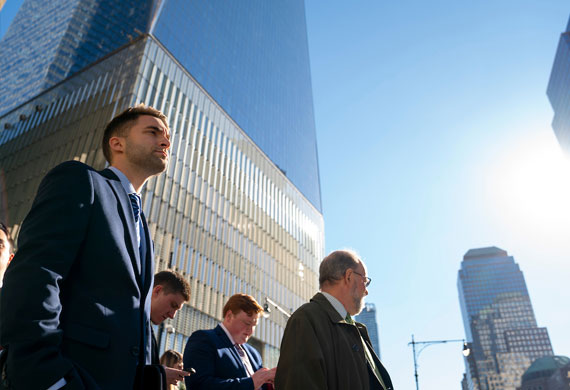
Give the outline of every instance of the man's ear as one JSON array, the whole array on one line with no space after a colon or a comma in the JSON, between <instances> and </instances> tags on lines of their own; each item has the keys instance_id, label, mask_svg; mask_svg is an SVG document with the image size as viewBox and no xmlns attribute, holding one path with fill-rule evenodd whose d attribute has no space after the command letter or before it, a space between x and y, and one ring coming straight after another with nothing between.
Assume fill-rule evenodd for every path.
<instances>
[{"instance_id":1,"label":"man's ear","mask_svg":"<svg viewBox=\"0 0 570 390\"><path fill-rule=\"evenodd\" d=\"M159 293L163 290L163 286L161 285L157 285L153 287L152 294L154 296L159 294L157 293Z\"/></svg>"},{"instance_id":2,"label":"man's ear","mask_svg":"<svg viewBox=\"0 0 570 390\"><path fill-rule=\"evenodd\" d=\"M345 275L344 275L348 283L350 280L350 278L353 272L354 271L350 268L349 268L345 271Z\"/></svg>"},{"instance_id":3,"label":"man's ear","mask_svg":"<svg viewBox=\"0 0 570 390\"><path fill-rule=\"evenodd\" d=\"M123 153L124 151L124 138L115 136L109 139L109 145L111 150L116 153Z\"/></svg>"}]
</instances>

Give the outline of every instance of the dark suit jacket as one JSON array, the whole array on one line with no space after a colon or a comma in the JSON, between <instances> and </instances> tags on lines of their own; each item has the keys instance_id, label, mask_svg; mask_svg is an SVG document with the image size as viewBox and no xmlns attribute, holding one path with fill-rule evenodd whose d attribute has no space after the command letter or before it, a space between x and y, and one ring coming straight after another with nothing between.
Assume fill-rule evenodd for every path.
<instances>
[{"instance_id":1,"label":"dark suit jacket","mask_svg":"<svg viewBox=\"0 0 570 390\"><path fill-rule=\"evenodd\" d=\"M200 330L193 333L186 344L183 359L184 367L191 367L195 369L196 373L186 378L186 385L190 390L225 389L232 389L253 390L253 380L248 376L244 365L236 349L219 324L216 328L209 330ZM242 345L248 356L254 371L259 370L262 366L261 356L253 347L247 344Z\"/></svg>"},{"instance_id":2,"label":"dark suit jacket","mask_svg":"<svg viewBox=\"0 0 570 390\"><path fill-rule=\"evenodd\" d=\"M64 376L68 384L64 389L132 389L137 365L150 362L151 351L150 310L152 283L152 246L146 223L143 219L147 250L144 286L141 277L141 262L137 242L134 219L129 199L119 180L110 169L98 172L82 163L72 161L61 164L48 173L41 184L31 209L23 223L19 237L19 250L6 272L0 306L9 309L0 311L0 344L8 349L5 386L14 389L46 389Z\"/></svg>"},{"instance_id":3,"label":"dark suit jacket","mask_svg":"<svg viewBox=\"0 0 570 390\"><path fill-rule=\"evenodd\" d=\"M151 364L160 364L159 349L157 341L153 328L151 326Z\"/></svg>"}]
</instances>

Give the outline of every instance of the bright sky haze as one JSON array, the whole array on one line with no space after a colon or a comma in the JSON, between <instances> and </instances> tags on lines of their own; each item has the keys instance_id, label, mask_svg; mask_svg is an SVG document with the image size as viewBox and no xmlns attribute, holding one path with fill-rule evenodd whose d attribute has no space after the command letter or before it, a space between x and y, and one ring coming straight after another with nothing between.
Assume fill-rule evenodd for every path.
<instances>
[{"instance_id":1,"label":"bright sky haze","mask_svg":"<svg viewBox=\"0 0 570 390\"><path fill-rule=\"evenodd\" d=\"M412 351L407 345L414 333L416 340L462 339L465 335L457 293L457 273L464 254L471 248L497 246L512 255L523 271L539 327L547 326L555 354L570 355L570 315L565 308L570 296L566 283L570 276L570 164L561 151L551 127L553 112L545 94L560 34L564 31L570 14L568 1L410 1L394 2L369 0L353 2L306 0L306 5L325 223L327 252L344 246L356 249L366 262L371 280L368 301L377 304L381 354L397 390L415 390ZM459 389L464 367L460 343L428 346L419 357L419 383L422 390Z\"/></svg>"},{"instance_id":2,"label":"bright sky haze","mask_svg":"<svg viewBox=\"0 0 570 390\"><path fill-rule=\"evenodd\" d=\"M412 349L407 344L414 333L417 340L462 339L465 335L458 299L457 274L463 255L471 249L495 245L512 255L523 271L539 327L547 327L555 354L570 356L570 315L566 307L570 299L570 206L570 162L561 150L550 125L554 114L545 94L558 42L568 22L570 4L566 0L395 1L361 0L349 2L343 1L306 0L307 20L316 119L327 252L346 246L360 252L372 280L367 301L377 304L381 355L397 390L414 390ZM432 345L419 355L419 383L422 390L459 389L464 367L460 344ZM8 0L0 14L0 37L4 33L21 1Z\"/></svg>"}]
</instances>

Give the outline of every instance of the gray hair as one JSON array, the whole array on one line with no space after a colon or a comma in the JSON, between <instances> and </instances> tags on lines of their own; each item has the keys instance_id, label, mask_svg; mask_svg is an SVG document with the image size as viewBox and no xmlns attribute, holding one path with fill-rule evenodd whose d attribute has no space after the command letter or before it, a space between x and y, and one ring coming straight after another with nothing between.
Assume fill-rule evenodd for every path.
<instances>
[{"instance_id":1,"label":"gray hair","mask_svg":"<svg viewBox=\"0 0 570 390\"><path fill-rule=\"evenodd\" d=\"M334 251L324 258L319 267L319 287L321 288L326 283L330 283L334 284L343 278L347 269L356 269L358 265L361 261L358 255L355 251L344 249L346 250L340 250Z\"/></svg>"}]
</instances>

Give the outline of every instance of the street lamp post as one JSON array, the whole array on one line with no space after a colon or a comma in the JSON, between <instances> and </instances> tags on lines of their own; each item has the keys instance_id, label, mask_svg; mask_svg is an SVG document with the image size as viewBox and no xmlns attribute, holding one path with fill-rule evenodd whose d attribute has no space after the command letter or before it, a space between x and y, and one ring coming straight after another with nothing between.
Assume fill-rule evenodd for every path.
<instances>
[{"instance_id":1,"label":"street lamp post","mask_svg":"<svg viewBox=\"0 0 570 390\"><path fill-rule=\"evenodd\" d=\"M270 312L271 312L271 307L273 307L283 314L287 319L291 317L291 313L286 311L286 310L281 307L275 302L268 297L265 298L264 311L264 317L268 317Z\"/></svg>"},{"instance_id":2,"label":"street lamp post","mask_svg":"<svg viewBox=\"0 0 570 390\"><path fill-rule=\"evenodd\" d=\"M481 386L479 376L477 364L473 354L468 353L464 355L467 357L469 372L472 381L473 373L475 377L477 384L477 390L481 390ZM469 343L466 343L468 349L471 351L473 350L472 343L468 342ZM473 370L473 372L470 371Z\"/></svg>"},{"instance_id":3,"label":"street lamp post","mask_svg":"<svg viewBox=\"0 0 570 390\"><path fill-rule=\"evenodd\" d=\"M415 341L413 333L412 336L412 341L407 344L412 345L414 362L414 374L416 386L416 390L419 390L418 373L418 366L417 361L421 352L430 345L457 342L461 342L463 345L463 355L467 357L470 354L471 350L467 343L466 343L464 339L437 340L425 341ZM421 345L417 351L416 350L416 345Z\"/></svg>"}]
</instances>

